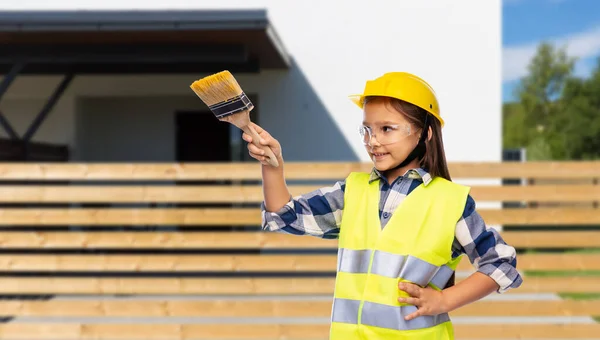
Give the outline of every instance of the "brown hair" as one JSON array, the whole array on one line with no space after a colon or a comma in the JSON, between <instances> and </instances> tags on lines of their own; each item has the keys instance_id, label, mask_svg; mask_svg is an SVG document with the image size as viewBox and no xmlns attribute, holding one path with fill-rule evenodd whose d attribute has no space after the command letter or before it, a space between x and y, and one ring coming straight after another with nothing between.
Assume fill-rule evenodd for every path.
<instances>
[{"instance_id":1,"label":"brown hair","mask_svg":"<svg viewBox=\"0 0 600 340\"><path fill-rule=\"evenodd\" d=\"M419 132L424 128L426 116L432 131L432 140L426 139L426 150L424 156L418 160L421 167L427 170L432 177L441 177L450 181L451 179L447 165L442 137L441 126L439 120L425 110L417 106L395 98L371 96L365 98L365 104L370 101L381 100L386 104L391 105L393 109L400 113L413 125L417 128ZM455 286L455 273L453 273L443 289Z\"/></svg>"},{"instance_id":2,"label":"brown hair","mask_svg":"<svg viewBox=\"0 0 600 340\"><path fill-rule=\"evenodd\" d=\"M371 96L365 98L365 104L370 101L381 100L385 103L391 105L393 109L402 114L412 125L416 127L418 131L422 131L425 123L425 117L428 115L427 119L432 131L432 136L431 140L426 139L426 150L424 156L419 159L420 166L428 171L432 177L441 177L450 181L451 179L449 172L445 155L441 129L441 125L439 120L425 110L419 107L404 101L395 98Z\"/></svg>"}]
</instances>

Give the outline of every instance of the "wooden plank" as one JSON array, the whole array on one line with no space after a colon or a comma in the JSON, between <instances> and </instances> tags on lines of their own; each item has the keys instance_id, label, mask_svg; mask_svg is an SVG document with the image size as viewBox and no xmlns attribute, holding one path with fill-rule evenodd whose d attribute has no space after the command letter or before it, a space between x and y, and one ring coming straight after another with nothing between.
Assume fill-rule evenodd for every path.
<instances>
[{"instance_id":1,"label":"wooden plank","mask_svg":"<svg viewBox=\"0 0 600 340\"><path fill-rule=\"evenodd\" d=\"M137 300L73 300L23 301L16 300L0 301L0 309L3 315L12 316L43 317L322 317L326 318L330 316L332 305L331 301L323 300L200 300L193 301L173 300ZM580 301L564 300L560 301L479 301L465 306L452 312L450 316L475 316L479 317L500 316L579 316L600 315L600 300Z\"/></svg>"},{"instance_id":2,"label":"wooden plank","mask_svg":"<svg viewBox=\"0 0 600 340\"><path fill-rule=\"evenodd\" d=\"M192 203L258 203L263 201L263 192L261 186L253 185L158 186L109 186L87 185L67 186L63 185L19 186L0 185L0 202L11 203L69 203L73 202L88 203L140 203L157 202L162 203L169 202ZM489 201L522 201L551 202L579 202L600 201L600 186L580 185L544 185L542 186L476 186L472 187L471 193L476 201L480 202ZM319 189L323 186L296 185L288 187L293 196L311 192Z\"/></svg>"},{"instance_id":3,"label":"wooden plank","mask_svg":"<svg viewBox=\"0 0 600 340\"><path fill-rule=\"evenodd\" d=\"M590 247L598 247L600 244L600 232L596 231L582 232L556 231L551 231L549 232L503 232L501 235L507 243L517 248L567 248Z\"/></svg>"},{"instance_id":4,"label":"wooden plank","mask_svg":"<svg viewBox=\"0 0 600 340\"><path fill-rule=\"evenodd\" d=\"M569 254L560 254L540 253L538 254L519 254L517 258L517 266L519 270L533 270L550 271L554 270L573 271L582 270L580 271L600 270L600 254L577 254L573 253ZM463 257L457 268L458 271L472 271L473 267L467 258Z\"/></svg>"},{"instance_id":5,"label":"wooden plank","mask_svg":"<svg viewBox=\"0 0 600 340\"><path fill-rule=\"evenodd\" d=\"M545 323L535 324L525 324L496 323L492 324L458 324L454 325L456 339L503 339L501 340L518 339L585 339L590 340L595 339L599 339L600 324L578 324L574 323L560 324Z\"/></svg>"},{"instance_id":6,"label":"wooden plank","mask_svg":"<svg viewBox=\"0 0 600 340\"><path fill-rule=\"evenodd\" d=\"M211 278L85 278L11 277L0 277L0 293L9 294L143 294L153 294L212 295L217 294L240 295L279 295L284 294L299 295L332 294L335 280L331 278Z\"/></svg>"},{"instance_id":7,"label":"wooden plank","mask_svg":"<svg viewBox=\"0 0 600 340\"><path fill-rule=\"evenodd\" d=\"M473 186L470 193L477 202L490 201L508 201L539 202L571 202L594 201L600 200L600 186L582 185L537 185L533 186Z\"/></svg>"},{"instance_id":8,"label":"wooden plank","mask_svg":"<svg viewBox=\"0 0 600 340\"><path fill-rule=\"evenodd\" d=\"M83 300L17 301L0 301L0 309L3 315L37 317L160 317L329 317L331 310L331 301L294 300L209 300L201 301L163 300L99 300L95 301Z\"/></svg>"},{"instance_id":9,"label":"wooden plank","mask_svg":"<svg viewBox=\"0 0 600 340\"><path fill-rule=\"evenodd\" d=\"M334 278L176 278L96 278L34 277L0 277L0 292L7 294L194 294L269 295L298 295L333 294ZM509 292L524 293L600 293L600 277L527 277L520 288ZM457 282L463 281L459 278Z\"/></svg>"},{"instance_id":10,"label":"wooden plank","mask_svg":"<svg viewBox=\"0 0 600 340\"><path fill-rule=\"evenodd\" d=\"M106 186L90 185L68 186L4 186L0 185L0 201L8 203L69 203L73 202L88 203L145 203L154 202L163 203L167 202L190 203L260 203L263 199L262 187L254 185L234 185L174 186ZM309 192L320 188L320 186L289 186L293 195Z\"/></svg>"},{"instance_id":11,"label":"wooden plank","mask_svg":"<svg viewBox=\"0 0 600 340\"><path fill-rule=\"evenodd\" d=\"M584 226L591 225L595 226L600 224L600 210L591 208L534 208L530 209L513 209L479 210L480 214L487 224L510 225L545 226L561 226L565 225L578 226Z\"/></svg>"},{"instance_id":12,"label":"wooden plank","mask_svg":"<svg viewBox=\"0 0 600 340\"><path fill-rule=\"evenodd\" d=\"M12 272L29 271L113 271L136 272L159 271L169 272L192 271L223 272L334 272L336 268L337 258L336 254L326 255L303 255L294 254L272 255L135 255L75 254L77 255L0 255L0 271ZM600 270L600 254L524 254L518 256L518 270ZM474 268L465 256L458 266L457 271L468 272L473 272Z\"/></svg>"},{"instance_id":13,"label":"wooden plank","mask_svg":"<svg viewBox=\"0 0 600 340\"><path fill-rule=\"evenodd\" d=\"M21 163L0 163L0 178L8 180L16 179L23 180L41 179L50 180L261 180L261 174L260 165L256 162L247 163L242 163L134 163L130 164L98 163L45 163L41 164ZM291 179L344 179L351 171L370 171L372 163L346 162L317 163L313 162L294 163L285 163L286 178Z\"/></svg>"},{"instance_id":14,"label":"wooden plank","mask_svg":"<svg viewBox=\"0 0 600 340\"><path fill-rule=\"evenodd\" d=\"M254 162L248 163L208 163L204 164L188 163L137 163L125 164L103 163L0 163L0 178L7 180L150 180L208 180L231 179L235 180L250 179L261 179L260 165ZM479 162L449 163L449 169L453 179L466 178L595 178L600 172L600 161L583 161L579 162ZM371 162L287 162L285 166L286 179L312 179L339 180L344 178L352 171L360 171L369 172L373 166Z\"/></svg>"},{"instance_id":15,"label":"wooden plank","mask_svg":"<svg viewBox=\"0 0 600 340\"><path fill-rule=\"evenodd\" d=\"M495 316L499 317L508 316L534 316L539 317L544 316L548 317L553 316L593 316L600 315L600 300L578 301L568 300L546 301L493 301L481 300L476 302L462 307L452 312L450 316L467 316L486 317Z\"/></svg>"},{"instance_id":16,"label":"wooden plank","mask_svg":"<svg viewBox=\"0 0 600 340\"><path fill-rule=\"evenodd\" d=\"M337 240L320 239L315 237L305 236L295 236L277 233L259 232L234 232L230 233L216 232L85 232L11 232L9 233L0 233L0 244L4 249L15 248L76 248L161 248L184 249L196 248L209 249L250 249L295 248L311 249L336 248Z\"/></svg>"},{"instance_id":17,"label":"wooden plank","mask_svg":"<svg viewBox=\"0 0 600 340\"><path fill-rule=\"evenodd\" d=\"M448 164L449 170L453 180L459 178L542 178L546 179L551 178L571 179L588 178L597 178L600 173L600 162L596 161L567 161L563 162L559 161L534 161L530 162L457 162ZM571 173L581 171L581 173Z\"/></svg>"},{"instance_id":18,"label":"wooden plank","mask_svg":"<svg viewBox=\"0 0 600 340\"><path fill-rule=\"evenodd\" d=\"M0 212L0 225L16 226L25 225L47 226L60 225L83 225L87 226L102 225L151 225L236 226L261 225L261 213L259 209L253 208L177 208L167 209L163 208L149 209L109 208L105 209L71 208L2 208ZM598 209L585 209L545 208L543 209L502 209L492 210L482 209L478 211L487 224L509 224L534 226L539 225L600 225L600 214Z\"/></svg>"},{"instance_id":19,"label":"wooden plank","mask_svg":"<svg viewBox=\"0 0 600 340\"><path fill-rule=\"evenodd\" d=\"M0 325L0 334L1 338L20 339L128 339L246 339L286 339L325 340L329 337L329 324L275 324L271 323L257 324L231 323L226 327L222 324L128 324L90 324L68 323L64 324L42 323L10 323ZM544 339L599 339L600 324L456 324L454 326L456 339L501 339L505 340L531 338Z\"/></svg>"},{"instance_id":20,"label":"wooden plank","mask_svg":"<svg viewBox=\"0 0 600 340\"><path fill-rule=\"evenodd\" d=\"M322 239L310 236L301 236L267 232L233 232L229 233L217 232L73 232L18 232L0 233L0 244L4 249L17 248L114 248L161 248L188 249L192 248L213 249L260 249L291 248L314 249L335 248L338 240ZM561 231L551 232L503 232L502 235L507 243L517 248L558 248L581 247L597 247L600 243L600 232L593 231L587 232L579 231L575 232Z\"/></svg>"},{"instance_id":21,"label":"wooden plank","mask_svg":"<svg viewBox=\"0 0 600 340\"><path fill-rule=\"evenodd\" d=\"M260 225L261 221L260 211L256 209L200 208L194 209L90 209L39 209L0 209L0 224L7 225L36 225L40 226L49 225L84 225L88 226L99 225L196 225L229 226Z\"/></svg>"},{"instance_id":22,"label":"wooden plank","mask_svg":"<svg viewBox=\"0 0 600 340\"><path fill-rule=\"evenodd\" d=\"M329 326L325 324L314 325L294 324L289 325L275 324L227 324L227 326L218 323L214 324L97 324L81 324L73 323L61 324L41 323L37 324L29 323L11 323L0 325L0 337L14 339L61 339L65 340L76 339L172 339L253 339L257 340L280 339L327 339Z\"/></svg>"},{"instance_id":23,"label":"wooden plank","mask_svg":"<svg viewBox=\"0 0 600 340\"><path fill-rule=\"evenodd\" d=\"M0 271L123 271L128 272L163 271L168 272L191 271L227 272L288 272L293 271L332 272L336 270L337 255L296 255L292 254L280 255L97 255L92 254L88 255L0 255Z\"/></svg>"}]
</instances>

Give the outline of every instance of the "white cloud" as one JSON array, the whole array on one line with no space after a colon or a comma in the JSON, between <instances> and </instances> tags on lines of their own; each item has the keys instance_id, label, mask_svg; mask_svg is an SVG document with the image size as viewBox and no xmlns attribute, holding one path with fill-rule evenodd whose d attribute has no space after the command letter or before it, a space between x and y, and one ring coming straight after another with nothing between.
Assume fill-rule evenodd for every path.
<instances>
[{"instance_id":1,"label":"white cloud","mask_svg":"<svg viewBox=\"0 0 600 340\"><path fill-rule=\"evenodd\" d=\"M527 70L527 66L534 55L538 46L539 42L534 42L526 44L514 46L508 46L503 49L503 82L508 82L517 80L525 75ZM595 56L600 54L600 26L590 30L566 36L547 40L557 46L567 46L567 52L570 56L577 57L581 59Z\"/></svg>"}]
</instances>

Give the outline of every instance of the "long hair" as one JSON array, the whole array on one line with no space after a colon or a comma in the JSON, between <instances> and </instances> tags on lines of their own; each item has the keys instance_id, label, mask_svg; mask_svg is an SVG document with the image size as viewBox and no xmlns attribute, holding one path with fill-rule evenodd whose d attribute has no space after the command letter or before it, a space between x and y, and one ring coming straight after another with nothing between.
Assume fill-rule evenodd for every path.
<instances>
[{"instance_id":1,"label":"long hair","mask_svg":"<svg viewBox=\"0 0 600 340\"><path fill-rule=\"evenodd\" d=\"M430 173L431 177L441 177L450 181L451 177L448 168L444 148L440 121L425 110L419 107L404 101L395 98L370 96L365 98L365 104L370 101L381 100L387 105L391 105L393 109L401 114L416 128L418 132L428 133L428 131L422 131L425 123L426 116L429 115L427 120L432 131L432 136L431 140L426 139L426 150L424 156L419 159L420 166Z\"/></svg>"},{"instance_id":2,"label":"long hair","mask_svg":"<svg viewBox=\"0 0 600 340\"><path fill-rule=\"evenodd\" d=\"M393 109L403 115L412 125L416 127L419 133L428 133L428 131L422 131L425 125L426 116L432 131L432 139L426 139L426 149L425 153L419 160L420 167L428 171L432 178L437 177L441 177L451 182L451 177L448 169L443 142L441 127L439 120L425 110L417 106L395 98L371 96L365 98L365 104L370 101L381 100L387 105L391 105ZM454 272L444 288L448 288L455 285L455 274Z\"/></svg>"}]
</instances>

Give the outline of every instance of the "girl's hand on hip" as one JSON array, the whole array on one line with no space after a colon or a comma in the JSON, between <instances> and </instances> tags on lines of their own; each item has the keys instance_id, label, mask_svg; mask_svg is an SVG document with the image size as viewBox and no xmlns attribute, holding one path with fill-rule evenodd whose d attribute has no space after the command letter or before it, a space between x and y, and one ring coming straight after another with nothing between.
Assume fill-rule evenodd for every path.
<instances>
[{"instance_id":1,"label":"girl's hand on hip","mask_svg":"<svg viewBox=\"0 0 600 340\"><path fill-rule=\"evenodd\" d=\"M422 288L420 286L406 282L400 282L398 287L402 291L406 292L411 297L403 298L398 298L399 303L405 303L416 306L419 310L405 317L405 320L411 320L420 316L431 315L431 316L449 312L446 306L446 300L442 291L438 291L430 287Z\"/></svg>"}]
</instances>

